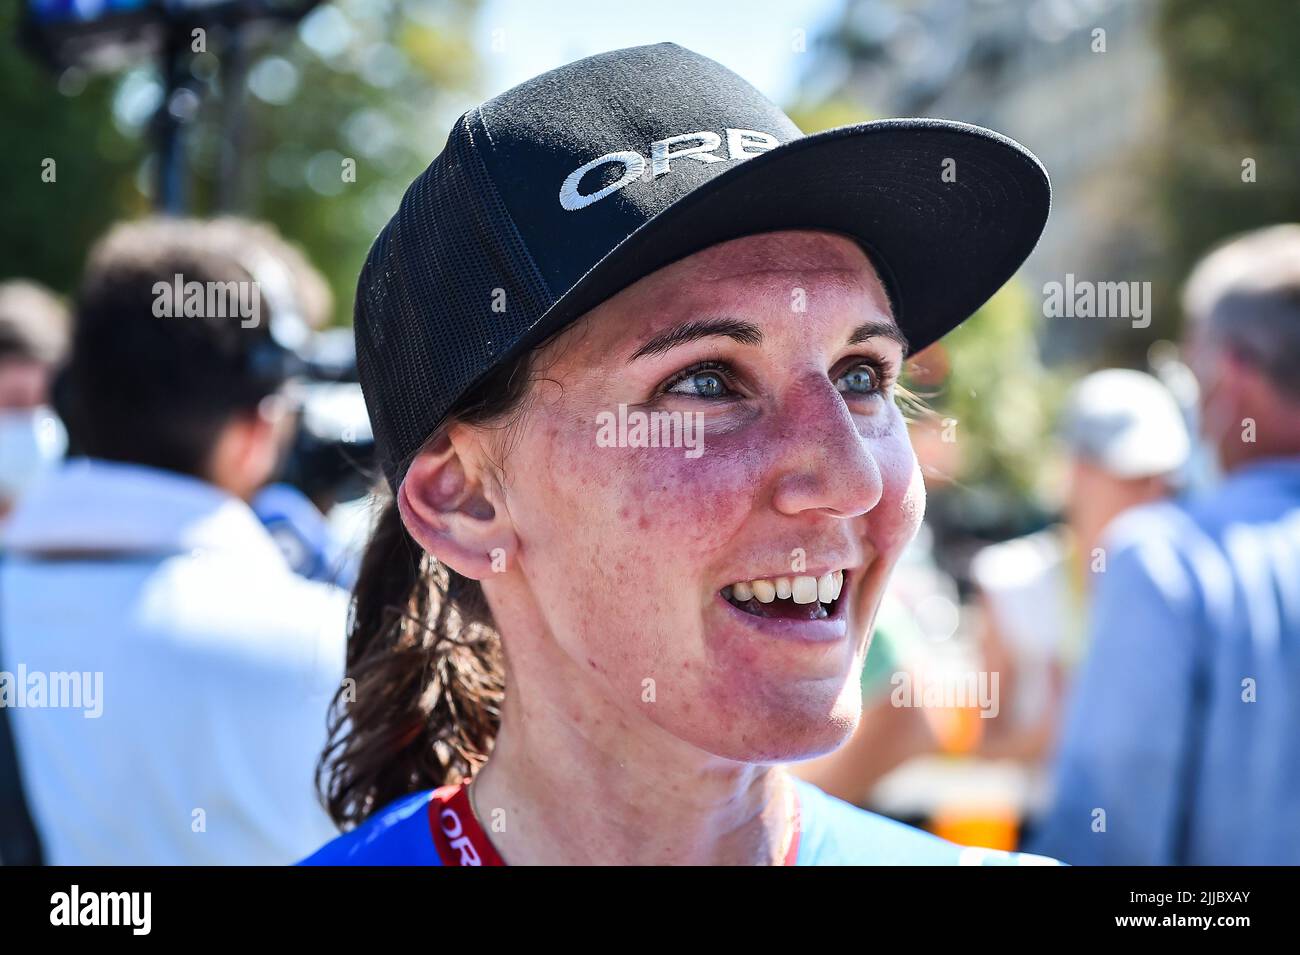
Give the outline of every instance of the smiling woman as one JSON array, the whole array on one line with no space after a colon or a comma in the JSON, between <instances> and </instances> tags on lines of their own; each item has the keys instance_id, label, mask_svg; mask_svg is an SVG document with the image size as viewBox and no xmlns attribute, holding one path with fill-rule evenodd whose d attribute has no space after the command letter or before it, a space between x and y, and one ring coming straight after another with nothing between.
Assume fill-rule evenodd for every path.
<instances>
[{"instance_id":1,"label":"smiling woman","mask_svg":"<svg viewBox=\"0 0 1300 955\"><path fill-rule=\"evenodd\" d=\"M347 684L339 695L320 780L333 817L350 830L307 861L320 864L941 864L962 861L960 848L833 799L780 767L840 747L861 717L860 673L885 583L924 514L924 489L894 392L904 358L962 321L1011 275L1037 240L1048 210L1047 177L1025 149L985 129L930 121L885 121L807 137L734 73L670 43L593 56L528 82L467 113L375 243L358 287L356 326L360 373L393 501L380 520L357 585ZM595 186L569 173L648 136L657 144L649 171L596 202L573 202ZM610 414L698 422L699 455L655 443L601 440L593 423ZM730 130L751 131L765 149L709 152ZM939 177L956 156L958 183Z\"/></svg>"}]
</instances>

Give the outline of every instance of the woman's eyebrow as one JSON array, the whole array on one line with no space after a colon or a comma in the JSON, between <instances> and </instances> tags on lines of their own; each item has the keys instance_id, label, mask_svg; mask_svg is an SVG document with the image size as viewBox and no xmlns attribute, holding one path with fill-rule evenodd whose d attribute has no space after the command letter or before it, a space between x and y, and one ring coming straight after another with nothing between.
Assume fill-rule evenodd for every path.
<instances>
[{"instance_id":1,"label":"woman's eyebrow","mask_svg":"<svg viewBox=\"0 0 1300 955\"><path fill-rule=\"evenodd\" d=\"M728 337L741 344L754 345L761 344L763 337L761 330L754 324L734 319L690 320L660 333L638 349L629 360L662 354L681 345L707 337L716 336Z\"/></svg>"},{"instance_id":2,"label":"woman's eyebrow","mask_svg":"<svg viewBox=\"0 0 1300 955\"><path fill-rule=\"evenodd\" d=\"M899 344L906 355L910 347L905 335L899 327L892 322L877 320L870 320L858 326L849 337L848 344L860 344L876 337L884 337L892 340Z\"/></svg>"}]
</instances>

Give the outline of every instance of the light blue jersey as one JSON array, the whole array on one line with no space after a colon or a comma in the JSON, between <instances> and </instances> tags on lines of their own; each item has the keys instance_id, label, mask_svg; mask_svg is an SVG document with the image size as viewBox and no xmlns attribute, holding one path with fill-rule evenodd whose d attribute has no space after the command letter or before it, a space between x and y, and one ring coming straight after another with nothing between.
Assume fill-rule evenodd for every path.
<instances>
[{"instance_id":1,"label":"light blue jersey","mask_svg":"<svg viewBox=\"0 0 1300 955\"><path fill-rule=\"evenodd\" d=\"M791 776L796 785L800 823L794 865L1057 865L1056 861L1043 857L961 846L834 798L806 781ZM438 790L427 790L398 800L354 830L335 839L302 863L306 865L490 865L495 854L473 819L461 787L445 787Z\"/></svg>"}]
</instances>

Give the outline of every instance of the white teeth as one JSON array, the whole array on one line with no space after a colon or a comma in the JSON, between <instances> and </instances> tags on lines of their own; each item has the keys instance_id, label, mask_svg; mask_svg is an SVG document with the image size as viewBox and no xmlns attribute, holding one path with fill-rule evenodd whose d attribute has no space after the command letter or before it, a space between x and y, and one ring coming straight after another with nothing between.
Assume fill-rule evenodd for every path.
<instances>
[{"instance_id":1,"label":"white teeth","mask_svg":"<svg viewBox=\"0 0 1300 955\"><path fill-rule=\"evenodd\" d=\"M776 599L792 599L796 604L830 603L839 598L843 585L845 572L836 570L823 575L819 578L808 576L782 577L768 579L762 578L734 583L722 589L722 596L742 604L752 598L762 603L770 603Z\"/></svg>"},{"instance_id":2,"label":"white teeth","mask_svg":"<svg viewBox=\"0 0 1300 955\"><path fill-rule=\"evenodd\" d=\"M810 576L796 576L792 582L792 599L797 604L809 604L818 600L818 594L817 579Z\"/></svg>"}]
</instances>

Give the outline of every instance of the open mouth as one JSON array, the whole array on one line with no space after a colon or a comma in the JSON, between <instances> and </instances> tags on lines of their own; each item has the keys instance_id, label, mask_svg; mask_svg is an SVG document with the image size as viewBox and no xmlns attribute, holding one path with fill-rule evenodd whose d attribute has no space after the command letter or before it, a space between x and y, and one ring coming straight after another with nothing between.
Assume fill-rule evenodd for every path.
<instances>
[{"instance_id":1,"label":"open mouth","mask_svg":"<svg viewBox=\"0 0 1300 955\"><path fill-rule=\"evenodd\" d=\"M730 584L721 590L722 597L740 610L757 617L802 620L822 620L834 615L839 607L839 600L845 580L845 571L837 570L819 576L793 576L757 579Z\"/></svg>"}]
</instances>

